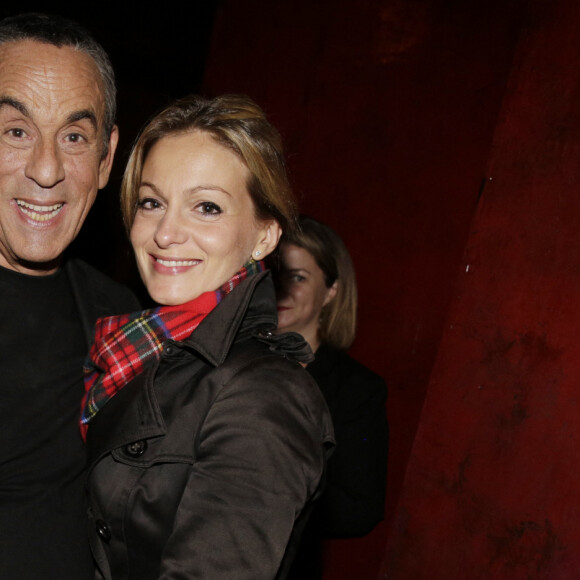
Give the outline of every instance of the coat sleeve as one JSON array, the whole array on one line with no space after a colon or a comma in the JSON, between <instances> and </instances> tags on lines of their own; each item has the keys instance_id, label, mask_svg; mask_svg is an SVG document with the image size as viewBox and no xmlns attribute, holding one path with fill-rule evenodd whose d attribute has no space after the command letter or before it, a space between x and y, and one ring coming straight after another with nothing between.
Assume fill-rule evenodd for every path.
<instances>
[{"instance_id":1,"label":"coat sleeve","mask_svg":"<svg viewBox=\"0 0 580 580\"><path fill-rule=\"evenodd\" d=\"M276 577L296 520L307 502L316 492L325 469L326 444L332 440L331 426L326 434L322 426L325 422L329 425L326 406L315 385L301 367L277 356L248 363L237 371L231 380L219 388L219 393L201 426L196 441L194 462L178 509L173 532L164 550L160 577L164 579L187 578L253 580L271 580Z\"/></svg>"}]
</instances>

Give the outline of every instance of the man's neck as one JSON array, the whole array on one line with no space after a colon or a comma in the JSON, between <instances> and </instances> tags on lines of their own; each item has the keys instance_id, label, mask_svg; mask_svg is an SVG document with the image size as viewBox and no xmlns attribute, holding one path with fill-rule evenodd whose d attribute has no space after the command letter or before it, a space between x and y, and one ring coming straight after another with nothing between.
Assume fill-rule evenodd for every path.
<instances>
[{"instance_id":1,"label":"man's neck","mask_svg":"<svg viewBox=\"0 0 580 580\"><path fill-rule=\"evenodd\" d=\"M56 273L59 269L61 263L60 259L49 262L36 263L32 262L18 261L10 262L4 259L0 259L0 267L9 270L25 275L32 276L47 276Z\"/></svg>"}]
</instances>

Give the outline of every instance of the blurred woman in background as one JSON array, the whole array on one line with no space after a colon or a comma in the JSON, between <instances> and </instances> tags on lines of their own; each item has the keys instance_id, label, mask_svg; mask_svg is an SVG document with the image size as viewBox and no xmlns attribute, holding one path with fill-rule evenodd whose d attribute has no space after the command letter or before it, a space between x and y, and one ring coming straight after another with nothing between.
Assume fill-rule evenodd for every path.
<instances>
[{"instance_id":1,"label":"blurred woman in background","mask_svg":"<svg viewBox=\"0 0 580 580\"><path fill-rule=\"evenodd\" d=\"M331 228L312 218L302 216L297 231L283 235L280 250L280 260L277 275L278 332L297 332L307 340L315 354L315 360L307 365L307 370L317 382L328 404L333 421L337 446L329 461L326 488L315 509L302 540L301 547L290 577L299 580L322 578L322 542L324 538L360 537L370 532L384 515L388 445L388 428L385 409L387 390L383 379L346 354L355 337L357 298L356 278L351 258L342 240Z\"/></svg>"}]
</instances>

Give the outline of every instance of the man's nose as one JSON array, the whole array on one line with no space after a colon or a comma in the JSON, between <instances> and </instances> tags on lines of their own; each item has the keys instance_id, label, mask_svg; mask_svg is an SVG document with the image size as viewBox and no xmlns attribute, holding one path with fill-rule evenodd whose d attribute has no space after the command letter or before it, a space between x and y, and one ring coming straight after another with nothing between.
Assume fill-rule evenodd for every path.
<instances>
[{"instance_id":1,"label":"man's nose","mask_svg":"<svg viewBox=\"0 0 580 580\"><path fill-rule=\"evenodd\" d=\"M26 177L33 180L41 187L46 188L51 188L66 178L62 158L62 153L56 144L51 140L40 139L35 143L30 156L26 165L25 172Z\"/></svg>"}]
</instances>

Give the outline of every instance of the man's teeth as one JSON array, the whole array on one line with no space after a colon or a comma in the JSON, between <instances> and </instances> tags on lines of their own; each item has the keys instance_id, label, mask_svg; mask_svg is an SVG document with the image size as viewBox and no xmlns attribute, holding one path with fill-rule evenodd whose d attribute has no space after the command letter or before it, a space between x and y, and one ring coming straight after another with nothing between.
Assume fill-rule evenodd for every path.
<instances>
[{"instance_id":1,"label":"man's teeth","mask_svg":"<svg viewBox=\"0 0 580 580\"><path fill-rule=\"evenodd\" d=\"M200 262L197 260L166 260L157 258L157 262L164 266L169 267L175 267L192 266L197 264Z\"/></svg>"},{"instance_id":2,"label":"man's teeth","mask_svg":"<svg viewBox=\"0 0 580 580\"><path fill-rule=\"evenodd\" d=\"M63 206L65 204L60 203L49 206L44 206L28 203L21 200L16 200L17 205L19 206L22 212L35 221L43 222L51 219L56 216Z\"/></svg>"}]
</instances>

